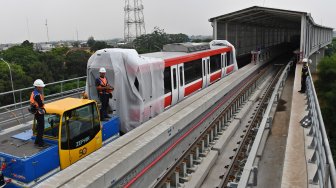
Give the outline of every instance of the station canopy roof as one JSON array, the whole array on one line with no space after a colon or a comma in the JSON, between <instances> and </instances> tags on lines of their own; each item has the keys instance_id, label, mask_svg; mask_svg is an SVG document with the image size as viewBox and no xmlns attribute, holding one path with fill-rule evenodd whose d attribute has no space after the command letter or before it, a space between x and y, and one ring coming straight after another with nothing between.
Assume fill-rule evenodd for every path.
<instances>
[{"instance_id":1,"label":"station canopy roof","mask_svg":"<svg viewBox=\"0 0 336 188\"><path fill-rule=\"evenodd\" d=\"M265 26L272 27L301 28L301 18L304 14L307 18L311 20L312 24L318 27L333 29L332 28L326 27L316 24L310 14L305 12L287 10L270 8L254 6L249 8L244 9L234 12L215 17L209 19L210 22L216 21L221 22L241 23L245 24L260 25Z\"/></svg>"}]
</instances>

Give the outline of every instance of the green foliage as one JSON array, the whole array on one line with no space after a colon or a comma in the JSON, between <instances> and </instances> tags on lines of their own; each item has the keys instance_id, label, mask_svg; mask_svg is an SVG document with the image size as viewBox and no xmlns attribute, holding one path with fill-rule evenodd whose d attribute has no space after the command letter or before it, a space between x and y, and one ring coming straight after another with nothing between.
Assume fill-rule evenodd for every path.
<instances>
[{"instance_id":1,"label":"green foliage","mask_svg":"<svg viewBox=\"0 0 336 188\"><path fill-rule=\"evenodd\" d=\"M336 51L332 51L332 55L324 57L318 66L318 79L315 83L316 88L319 100L322 113L328 136L330 140L330 145L333 152L334 160L336 159L336 144L335 146L336 140L336 117L334 114L336 111L336 55Z\"/></svg>"},{"instance_id":2,"label":"green foliage","mask_svg":"<svg viewBox=\"0 0 336 188\"><path fill-rule=\"evenodd\" d=\"M93 36L91 36L90 38L89 36L87 43L89 47L92 47L95 43L96 42Z\"/></svg>"},{"instance_id":3,"label":"green foliage","mask_svg":"<svg viewBox=\"0 0 336 188\"><path fill-rule=\"evenodd\" d=\"M328 47L325 52L326 56L330 56L334 54L336 51L336 39L335 37L330 45L328 45Z\"/></svg>"},{"instance_id":4,"label":"green foliage","mask_svg":"<svg viewBox=\"0 0 336 188\"><path fill-rule=\"evenodd\" d=\"M29 42L30 41L26 40L20 45L23 46L34 48L33 47L34 44Z\"/></svg>"},{"instance_id":5,"label":"green foliage","mask_svg":"<svg viewBox=\"0 0 336 188\"><path fill-rule=\"evenodd\" d=\"M9 63L12 71L14 90L31 87L34 80L40 78L46 83L58 81L86 75L87 62L91 54L84 50L79 49L75 50L71 50L66 47L55 48L47 52L38 52L33 49L33 44L28 41L24 41L21 45L12 47L7 50L0 52L0 56ZM12 90L11 85L9 69L5 62L0 61L0 93ZM61 85L55 85L54 87L45 87L45 95L61 92ZM7 95L4 97L0 97L0 106L14 103L13 101L12 95ZM77 82L73 83L65 83L63 90L77 88ZM28 100L31 91L22 94L23 100ZM17 102L20 96L17 92L16 96Z\"/></svg>"},{"instance_id":6,"label":"green foliage","mask_svg":"<svg viewBox=\"0 0 336 188\"><path fill-rule=\"evenodd\" d=\"M14 64L21 65L25 72L27 72L29 71L28 66L30 63L39 61L39 53L35 52L33 49L33 47L29 46L22 45L20 46L15 46L10 48L2 53L2 57L7 61Z\"/></svg>"},{"instance_id":7,"label":"green foliage","mask_svg":"<svg viewBox=\"0 0 336 188\"><path fill-rule=\"evenodd\" d=\"M90 48L91 51L94 52L98 50L104 49L106 48L110 48L109 44L108 46L106 42L102 41L96 41Z\"/></svg>"},{"instance_id":8,"label":"green foliage","mask_svg":"<svg viewBox=\"0 0 336 188\"><path fill-rule=\"evenodd\" d=\"M91 53L92 52L96 52L95 51L107 48L111 48L111 46L107 45L108 44L104 41L96 41L92 36L88 39L87 43L90 48Z\"/></svg>"},{"instance_id":9,"label":"green foliage","mask_svg":"<svg viewBox=\"0 0 336 188\"><path fill-rule=\"evenodd\" d=\"M133 41L135 48L139 54L148 53L162 50L163 46L163 45L173 43L179 43L188 42L190 38L186 35L181 33L179 34L166 34L164 30L157 27L155 27L153 32L149 34L143 35L137 38Z\"/></svg>"},{"instance_id":10,"label":"green foliage","mask_svg":"<svg viewBox=\"0 0 336 188\"><path fill-rule=\"evenodd\" d=\"M68 52L65 58L65 62L66 70L67 73L65 77L68 78L72 78L76 77L85 76L86 75L87 63L87 62L91 55L89 52L81 50L74 50L76 51L72 51Z\"/></svg>"}]
</instances>

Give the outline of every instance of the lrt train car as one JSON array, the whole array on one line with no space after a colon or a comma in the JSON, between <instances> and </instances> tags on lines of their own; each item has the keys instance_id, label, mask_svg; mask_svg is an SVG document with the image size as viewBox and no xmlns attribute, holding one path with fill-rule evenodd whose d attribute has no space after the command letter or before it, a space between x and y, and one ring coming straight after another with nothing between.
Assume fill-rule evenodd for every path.
<instances>
[{"instance_id":1,"label":"lrt train car","mask_svg":"<svg viewBox=\"0 0 336 188\"><path fill-rule=\"evenodd\" d=\"M121 132L127 132L133 129L162 112L166 109L176 104L183 99L232 73L238 69L235 54L235 48L228 41L216 40L209 43L186 43L168 44L163 47L163 51L159 52L143 54L138 54L135 50L117 49L106 49L97 51L90 59L88 63L88 77L86 90L91 99L98 100L97 94L94 84L94 80L98 75L98 71L101 66L107 69L107 78L114 87L113 98L110 102L110 106L120 118L121 122Z\"/></svg>"},{"instance_id":2,"label":"lrt train car","mask_svg":"<svg viewBox=\"0 0 336 188\"><path fill-rule=\"evenodd\" d=\"M204 88L237 70L238 68L236 60L234 56L234 47L225 41L214 41L209 44L186 43L178 44L171 44L164 46L163 51L165 52L160 52L144 54L141 56L150 57L163 58L165 67L164 72L164 107L166 108L176 104L184 98L197 91Z\"/></svg>"}]
</instances>

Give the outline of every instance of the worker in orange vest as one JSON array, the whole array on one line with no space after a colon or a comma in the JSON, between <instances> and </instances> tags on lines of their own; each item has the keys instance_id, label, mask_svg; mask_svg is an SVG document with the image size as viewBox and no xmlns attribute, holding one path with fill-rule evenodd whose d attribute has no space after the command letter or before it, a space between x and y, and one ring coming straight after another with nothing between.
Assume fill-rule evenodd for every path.
<instances>
[{"instance_id":1,"label":"worker in orange vest","mask_svg":"<svg viewBox=\"0 0 336 188\"><path fill-rule=\"evenodd\" d=\"M309 59L305 58L302 60L303 64L301 74L301 89L297 92L304 93L306 92L306 80L309 75L308 68L308 60Z\"/></svg>"},{"instance_id":2,"label":"worker in orange vest","mask_svg":"<svg viewBox=\"0 0 336 188\"><path fill-rule=\"evenodd\" d=\"M35 88L31 94L30 99L30 107L29 111L33 114L34 114L36 122L37 122L36 127L37 135L35 141L35 145L41 148L45 146L43 139L43 135L45 126L44 117L45 112L44 105L44 100L43 89L45 86L44 82L40 79L36 79L38 80L35 80L33 86L34 84Z\"/></svg>"},{"instance_id":3,"label":"worker in orange vest","mask_svg":"<svg viewBox=\"0 0 336 188\"><path fill-rule=\"evenodd\" d=\"M112 98L112 92L114 89L108 82L107 78L106 77L106 69L103 67L101 67L99 71L100 75L99 78L96 79L96 86L98 94L101 104L100 114L101 120L102 122L104 119L108 119L112 117L108 116L107 110L109 103L109 98Z\"/></svg>"}]
</instances>

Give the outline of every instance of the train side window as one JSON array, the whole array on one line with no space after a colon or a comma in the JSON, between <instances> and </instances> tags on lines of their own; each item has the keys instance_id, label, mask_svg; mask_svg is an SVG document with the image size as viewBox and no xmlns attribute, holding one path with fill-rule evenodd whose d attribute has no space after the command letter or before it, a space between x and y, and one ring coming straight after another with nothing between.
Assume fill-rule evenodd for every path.
<instances>
[{"instance_id":1,"label":"train side window","mask_svg":"<svg viewBox=\"0 0 336 188\"><path fill-rule=\"evenodd\" d=\"M234 63L231 61L231 52L227 52L226 55L227 62L227 66L231 65L232 64Z\"/></svg>"},{"instance_id":2,"label":"train side window","mask_svg":"<svg viewBox=\"0 0 336 188\"><path fill-rule=\"evenodd\" d=\"M166 67L164 71L164 84L165 94L169 93L169 91L170 93L172 88L171 85L172 87L171 80L171 74L170 67Z\"/></svg>"},{"instance_id":3,"label":"train side window","mask_svg":"<svg viewBox=\"0 0 336 188\"><path fill-rule=\"evenodd\" d=\"M185 84L188 84L194 81L202 78L202 59L198 59L196 60L184 63L184 68Z\"/></svg>"},{"instance_id":4,"label":"train side window","mask_svg":"<svg viewBox=\"0 0 336 188\"><path fill-rule=\"evenodd\" d=\"M135 78L134 85L139 92L139 82L136 76Z\"/></svg>"},{"instance_id":5,"label":"train side window","mask_svg":"<svg viewBox=\"0 0 336 188\"><path fill-rule=\"evenodd\" d=\"M210 68L210 72L212 73L216 71L221 69L221 54L217 54L219 55L210 56L210 64L211 64Z\"/></svg>"},{"instance_id":6,"label":"train side window","mask_svg":"<svg viewBox=\"0 0 336 188\"><path fill-rule=\"evenodd\" d=\"M67 149L69 148L68 141L68 132L66 124L67 123L66 116L68 116L68 114L64 114L62 118L62 122L61 135L61 149Z\"/></svg>"},{"instance_id":7,"label":"train side window","mask_svg":"<svg viewBox=\"0 0 336 188\"><path fill-rule=\"evenodd\" d=\"M80 147L84 145L93 139L100 130L100 123L98 113L95 105L96 104L93 103L65 112L65 127L62 126L61 139L61 149L74 149Z\"/></svg>"},{"instance_id":8,"label":"train side window","mask_svg":"<svg viewBox=\"0 0 336 188\"><path fill-rule=\"evenodd\" d=\"M180 86L184 85L183 84L183 72L181 71L183 71L182 67L179 67L180 79Z\"/></svg>"},{"instance_id":9,"label":"train side window","mask_svg":"<svg viewBox=\"0 0 336 188\"><path fill-rule=\"evenodd\" d=\"M177 88L177 84L176 83L177 81L176 76L177 78L176 72L176 68L173 68L173 88L176 89Z\"/></svg>"}]
</instances>

